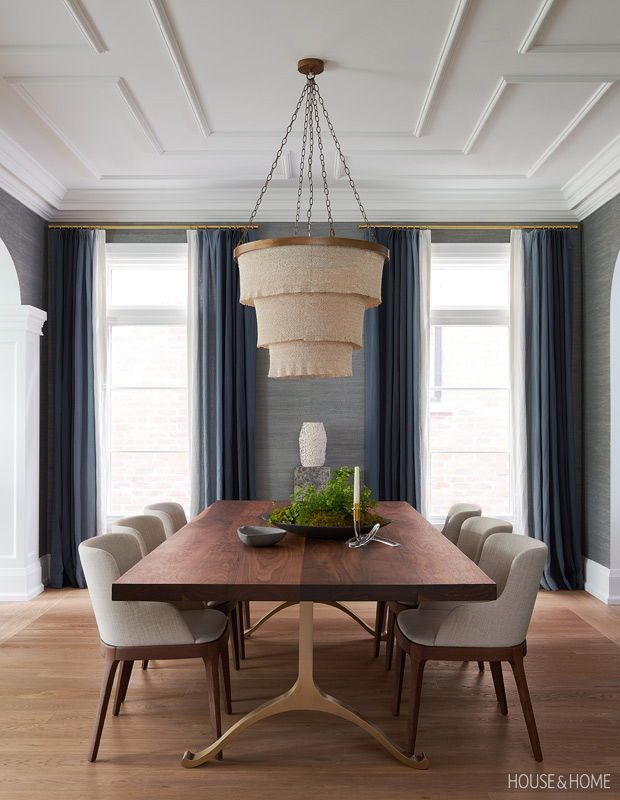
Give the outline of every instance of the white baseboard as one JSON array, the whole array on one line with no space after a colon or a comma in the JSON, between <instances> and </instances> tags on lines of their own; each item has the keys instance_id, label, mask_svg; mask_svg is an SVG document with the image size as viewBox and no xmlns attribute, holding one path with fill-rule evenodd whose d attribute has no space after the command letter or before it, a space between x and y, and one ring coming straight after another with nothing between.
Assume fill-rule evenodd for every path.
<instances>
[{"instance_id":1,"label":"white baseboard","mask_svg":"<svg viewBox=\"0 0 620 800\"><path fill-rule=\"evenodd\" d=\"M43 591L43 585L41 581L41 564L37 561L26 567L6 567L0 568L0 585L3 589L0 592L0 601L27 601L32 599Z\"/></svg>"},{"instance_id":2,"label":"white baseboard","mask_svg":"<svg viewBox=\"0 0 620 800\"><path fill-rule=\"evenodd\" d=\"M610 605L620 604L620 570L608 568L592 560L584 558L585 578L585 590L592 595L604 603Z\"/></svg>"}]
</instances>

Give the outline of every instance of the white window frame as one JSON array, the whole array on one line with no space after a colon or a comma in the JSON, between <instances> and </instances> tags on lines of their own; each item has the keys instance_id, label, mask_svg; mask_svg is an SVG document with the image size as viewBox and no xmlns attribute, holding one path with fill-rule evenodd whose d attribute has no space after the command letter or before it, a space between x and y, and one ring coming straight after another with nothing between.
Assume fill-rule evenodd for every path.
<instances>
[{"instance_id":1,"label":"white window frame","mask_svg":"<svg viewBox=\"0 0 620 800\"><path fill-rule=\"evenodd\" d=\"M111 446L111 396L113 388L121 391L124 387L115 387L111 385L112 363L112 331L115 326L142 325L177 325L187 327L188 317L186 306L116 306L109 303L106 312L107 346L107 362L110 366L107 379L103 388L106 398L108 439L106 451L108 473L106 505L106 513L108 525L113 524L124 515L110 514L112 478L112 456L115 452ZM166 255L161 246L170 247L171 242L153 244L131 243L119 245L112 243L106 243L106 267L107 299L111 298L111 273L116 261L126 252L132 266L140 266L140 263L147 264L151 269L170 268L170 261L166 259ZM158 386L153 385L145 388L152 389L181 389L190 387ZM142 450L138 452L186 452L175 450L166 451L158 450ZM129 390L142 387L125 387ZM187 250L187 245L183 244L183 249Z\"/></svg>"},{"instance_id":2,"label":"white window frame","mask_svg":"<svg viewBox=\"0 0 620 800\"><path fill-rule=\"evenodd\" d=\"M432 288L431 288L429 320L429 330L436 326L505 326L510 335L510 307L478 307L472 308L432 307ZM430 352L428 361L431 372L428 383L429 388L428 413L430 417L433 400L432 393L445 390L484 391L507 391L509 415L512 407L510 381L508 386L465 386L436 386L434 379L434 354ZM490 248L489 244L463 242L449 245L460 265L470 262L478 264L480 256L484 253L488 266L492 267L488 260ZM429 423L428 460L428 496L430 504L431 492L431 457L433 453L461 453L476 454L481 452L494 453L501 451L445 450L433 450ZM431 286L433 269L448 269L450 265L434 266L433 255L437 260L437 255L446 250L446 245L431 243ZM496 516L501 519L513 522L514 497L510 496L510 513ZM445 517L432 513L429 517L431 523L441 526L445 521ZM508 450L510 471L512 469L511 450L513 437L509 435ZM511 432L512 426L512 419L510 415L509 423ZM509 485L512 489L512 482L509 474ZM504 249L510 245L502 244ZM502 264L505 257L502 252Z\"/></svg>"}]
</instances>

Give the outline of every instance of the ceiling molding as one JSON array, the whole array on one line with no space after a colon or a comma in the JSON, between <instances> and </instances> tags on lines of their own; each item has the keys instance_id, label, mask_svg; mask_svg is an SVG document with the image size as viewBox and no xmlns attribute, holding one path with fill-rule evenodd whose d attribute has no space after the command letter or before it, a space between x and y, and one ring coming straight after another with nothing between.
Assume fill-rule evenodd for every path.
<instances>
[{"instance_id":1,"label":"ceiling molding","mask_svg":"<svg viewBox=\"0 0 620 800\"><path fill-rule=\"evenodd\" d=\"M47 113L29 92L26 87L28 83L34 83L36 80L29 76L5 76L4 78L31 109L50 129L58 138L73 154L91 175L96 178L100 177L99 171L96 167L65 134L48 115ZM50 78L41 77L37 80L50 82Z\"/></svg>"},{"instance_id":2,"label":"ceiling molding","mask_svg":"<svg viewBox=\"0 0 620 800\"><path fill-rule=\"evenodd\" d=\"M565 199L559 191L532 189L477 188L446 186L429 188L408 188L363 189L364 203L371 221L401 222L414 220L471 221L576 221L575 213L566 207ZM184 222L195 219L205 219L215 222L244 222L256 199L256 188L241 188L234 190L215 187L148 189L69 190L53 218L59 221L153 221ZM290 218L295 207L297 191L294 187L273 187L262 204L259 222L285 220ZM335 221L350 221L359 218L359 208L348 186L334 188L330 194ZM319 207L316 211L316 221L326 220L326 211Z\"/></svg>"},{"instance_id":3,"label":"ceiling molding","mask_svg":"<svg viewBox=\"0 0 620 800\"><path fill-rule=\"evenodd\" d=\"M67 189L23 148L3 131L0 129L0 185L6 191L32 210L47 219L51 218L55 210L59 207Z\"/></svg>"},{"instance_id":4,"label":"ceiling molding","mask_svg":"<svg viewBox=\"0 0 620 800\"><path fill-rule=\"evenodd\" d=\"M76 45L72 44L52 45L37 45L21 44L19 45L0 45L0 54L9 56L14 55L52 55L89 52L89 46L81 44Z\"/></svg>"},{"instance_id":5,"label":"ceiling molding","mask_svg":"<svg viewBox=\"0 0 620 800\"><path fill-rule=\"evenodd\" d=\"M568 124L546 149L532 166L526 171L526 177L531 178L566 139L591 110L605 93L613 84L612 82L605 82L599 86Z\"/></svg>"},{"instance_id":6,"label":"ceiling molding","mask_svg":"<svg viewBox=\"0 0 620 800\"><path fill-rule=\"evenodd\" d=\"M616 52L620 51L620 43L593 43L589 44L579 43L554 44L540 45L536 44L536 39L542 27L554 4L555 0L543 0L522 41L518 48L518 53L523 55L529 52L546 53L593 53Z\"/></svg>"},{"instance_id":7,"label":"ceiling molding","mask_svg":"<svg viewBox=\"0 0 620 800\"><path fill-rule=\"evenodd\" d=\"M424 126L441 83L444 73L451 58L467 11L470 5L470 0L457 0L456 6L438 56L421 108L413 133L414 137L420 137L423 132Z\"/></svg>"},{"instance_id":8,"label":"ceiling molding","mask_svg":"<svg viewBox=\"0 0 620 800\"><path fill-rule=\"evenodd\" d=\"M192 78L176 32L167 11L164 0L148 0L150 7L174 65L190 106L200 130L205 137L209 137L212 132Z\"/></svg>"},{"instance_id":9,"label":"ceiling molding","mask_svg":"<svg viewBox=\"0 0 620 800\"><path fill-rule=\"evenodd\" d=\"M611 84L618 80L620 76L616 74L591 75L584 73L578 74L541 74L505 75L501 77L485 106L462 150L463 154L467 155L471 152L479 137L507 86L540 83L597 83L602 84L573 119L574 124L566 133L566 137L577 124L581 121ZM545 157L544 161L561 142L555 143L555 140L544 153L552 147L554 148Z\"/></svg>"},{"instance_id":10,"label":"ceiling molding","mask_svg":"<svg viewBox=\"0 0 620 800\"><path fill-rule=\"evenodd\" d=\"M620 135L618 135L581 168L577 174L563 185L562 191L566 199L568 207L574 210L579 219L584 218L606 202L620 192Z\"/></svg>"},{"instance_id":11,"label":"ceiling molding","mask_svg":"<svg viewBox=\"0 0 620 800\"><path fill-rule=\"evenodd\" d=\"M80 161L93 176L99 179L103 176L95 165L87 158L69 137L63 132L26 88L29 85L82 85L107 84L116 87L131 115L147 140L159 155L163 155L165 151L158 137L127 82L124 78L117 76L95 75L93 76L5 76L4 78L40 118L62 141Z\"/></svg>"},{"instance_id":12,"label":"ceiling molding","mask_svg":"<svg viewBox=\"0 0 620 800\"><path fill-rule=\"evenodd\" d=\"M92 19L86 10L81 0L64 0L64 3L79 28L94 50L100 54L108 52L108 48L99 31Z\"/></svg>"}]
</instances>

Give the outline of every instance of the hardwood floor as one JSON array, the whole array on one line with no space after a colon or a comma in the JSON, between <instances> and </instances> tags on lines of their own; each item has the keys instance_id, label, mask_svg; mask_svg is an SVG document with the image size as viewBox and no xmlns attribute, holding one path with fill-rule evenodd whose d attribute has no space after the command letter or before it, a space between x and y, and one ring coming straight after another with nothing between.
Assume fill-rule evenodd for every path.
<instances>
[{"instance_id":1,"label":"hardwood floor","mask_svg":"<svg viewBox=\"0 0 620 800\"><path fill-rule=\"evenodd\" d=\"M103 664L86 591L49 591L29 604L0 604L0 794L1 800L130 800L193 797L295 800L324 794L343 800L431 798L554 798L620 798L620 607L607 607L584 593L540 593L528 639L526 667L545 759L539 766L533 760L512 676L504 671L509 714L503 717L495 698L491 671L479 672L475 664L429 663L426 668L417 744L432 759L429 772L411 771L392 760L363 733L344 721L306 713L285 715L268 720L240 737L224 754L224 761L185 771L179 764L183 750L201 748L209 739L211 731L202 662L151 662L147 671L134 670L120 717L108 717L97 764L86 762ZM401 744L405 741L406 714L397 719L390 714L391 678L385 671L383 658L372 659L372 639L344 615L329 607L316 607L316 674L322 687L357 708ZM232 672L233 716L223 716L224 727L255 706L288 688L295 673L297 610L294 606L273 618L248 641L241 672ZM612 790L596 792L533 792L508 790L508 773L612 773ZM374 604L352 604L370 623L374 618ZM272 604L252 603L254 621Z\"/></svg>"}]
</instances>

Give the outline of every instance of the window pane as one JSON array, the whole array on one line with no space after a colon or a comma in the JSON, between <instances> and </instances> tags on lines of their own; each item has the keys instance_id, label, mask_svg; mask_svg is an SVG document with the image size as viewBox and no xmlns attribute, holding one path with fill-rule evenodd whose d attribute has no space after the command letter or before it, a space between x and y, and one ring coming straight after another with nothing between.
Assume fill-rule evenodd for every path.
<instances>
[{"instance_id":1,"label":"window pane","mask_svg":"<svg viewBox=\"0 0 620 800\"><path fill-rule=\"evenodd\" d=\"M188 397L186 389L112 389L111 394L111 450L141 450L188 451Z\"/></svg>"},{"instance_id":2,"label":"window pane","mask_svg":"<svg viewBox=\"0 0 620 800\"><path fill-rule=\"evenodd\" d=\"M187 383L187 338L186 327L182 325L112 325L111 330L111 355L110 370L111 386L116 387L142 387L165 386L185 387Z\"/></svg>"},{"instance_id":3,"label":"window pane","mask_svg":"<svg viewBox=\"0 0 620 800\"><path fill-rule=\"evenodd\" d=\"M509 451L509 423L510 419L509 394L507 390L492 391L475 389L471 390L444 389L431 393L429 405L429 431L431 451Z\"/></svg>"},{"instance_id":4,"label":"window pane","mask_svg":"<svg viewBox=\"0 0 620 800\"><path fill-rule=\"evenodd\" d=\"M481 326L467 325L445 325L431 327L431 353L430 357L432 385L448 387L485 387L492 388L509 386L509 343L508 326L485 325Z\"/></svg>"},{"instance_id":5,"label":"window pane","mask_svg":"<svg viewBox=\"0 0 620 800\"><path fill-rule=\"evenodd\" d=\"M185 306L187 301L187 271L180 269L125 268L111 268L111 286L109 302L111 306Z\"/></svg>"},{"instance_id":6,"label":"window pane","mask_svg":"<svg viewBox=\"0 0 620 800\"><path fill-rule=\"evenodd\" d=\"M507 307L509 303L509 270L505 268L484 268L454 268L436 269L432 271L431 286L432 306L436 308L488 308Z\"/></svg>"},{"instance_id":7,"label":"window pane","mask_svg":"<svg viewBox=\"0 0 620 800\"><path fill-rule=\"evenodd\" d=\"M481 505L485 516L502 515L510 515L510 491L509 458L508 453L432 453L430 457L431 469L431 514L444 517L453 502L472 502Z\"/></svg>"},{"instance_id":8,"label":"window pane","mask_svg":"<svg viewBox=\"0 0 620 800\"><path fill-rule=\"evenodd\" d=\"M109 514L114 515L127 515L141 513L145 505L163 500L179 502L188 513L189 509L189 458L187 453L142 453L122 452L111 454L110 485L110 505Z\"/></svg>"}]
</instances>

